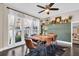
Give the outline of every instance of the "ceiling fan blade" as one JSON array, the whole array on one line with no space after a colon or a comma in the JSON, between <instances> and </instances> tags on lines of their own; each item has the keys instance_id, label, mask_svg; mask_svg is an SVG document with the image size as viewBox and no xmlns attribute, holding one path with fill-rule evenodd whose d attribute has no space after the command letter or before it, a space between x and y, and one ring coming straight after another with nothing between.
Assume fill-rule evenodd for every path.
<instances>
[{"instance_id":1,"label":"ceiling fan blade","mask_svg":"<svg viewBox=\"0 0 79 59\"><path fill-rule=\"evenodd\" d=\"M44 9L45 9L45 7L38 5L37 6Z\"/></svg>"},{"instance_id":2,"label":"ceiling fan blade","mask_svg":"<svg viewBox=\"0 0 79 59\"><path fill-rule=\"evenodd\" d=\"M53 7L51 6L55 4L55 3L51 3L50 2L49 7Z\"/></svg>"},{"instance_id":3,"label":"ceiling fan blade","mask_svg":"<svg viewBox=\"0 0 79 59\"><path fill-rule=\"evenodd\" d=\"M59 8L50 8L50 10L59 10Z\"/></svg>"},{"instance_id":4,"label":"ceiling fan blade","mask_svg":"<svg viewBox=\"0 0 79 59\"><path fill-rule=\"evenodd\" d=\"M41 10L43 11L37 12L40 13L44 11L46 10Z\"/></svg>"}]
</instances>

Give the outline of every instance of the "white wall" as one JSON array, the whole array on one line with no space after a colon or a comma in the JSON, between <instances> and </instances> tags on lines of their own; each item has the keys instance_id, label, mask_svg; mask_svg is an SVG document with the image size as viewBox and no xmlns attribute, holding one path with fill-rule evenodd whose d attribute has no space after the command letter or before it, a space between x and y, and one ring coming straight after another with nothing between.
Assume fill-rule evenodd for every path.
<instances>
[{"instance_id":1,"label":"white wall","mask_svg":"<svg viewBox=\"0 0 79 59\"><path fill-rule=\"evenodd\" d=\"M2 48L2 18L3 14L2 9L2 4L0 4L0 48Z\"/></svg>"},{"instance_id":2,"label":"white wall","mask_svg":"<svg viewBox=\"0 0 79 59\"><path fill-rule=\"evenodd\" d=\"M53 16L52 17L53 20L56 18L54 17L61 16L63 19L69 16L72 16L72 22L77 21L79 20L79 10L76 10L68 12L65 13L57 14Z\"/></svg>"},{"instance_id":3,"label":"white wall","mask_svg":"<svg viewBox=\"0 0 79 59\"><path fill-rule=\"evenodd\" d=\"M0 48L2 48L8 45L7 43L8 39L7 32L8 34L7 30L8 32L8 25L7 27L8 23L8 17L7 19L8 12L6 7L2 4L0 4Z\"/></svg>"}]
</instances>

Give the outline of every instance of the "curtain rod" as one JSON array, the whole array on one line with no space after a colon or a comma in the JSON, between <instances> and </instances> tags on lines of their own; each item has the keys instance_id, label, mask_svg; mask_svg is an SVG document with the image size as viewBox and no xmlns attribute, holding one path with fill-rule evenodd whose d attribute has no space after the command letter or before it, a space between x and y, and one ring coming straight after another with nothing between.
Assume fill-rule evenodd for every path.
<instances>
[{"instance_id":1,"label":"curtain rod","mask_svg":"<svg viewBox=\"0 0 79 59\"><path fill-rule=\"evenodd\" d=\"M9 7L6 8L16 11L29 16L39 19L41 19L37 17L26 13L20 11Z\"/></svg>"}]
</instances>

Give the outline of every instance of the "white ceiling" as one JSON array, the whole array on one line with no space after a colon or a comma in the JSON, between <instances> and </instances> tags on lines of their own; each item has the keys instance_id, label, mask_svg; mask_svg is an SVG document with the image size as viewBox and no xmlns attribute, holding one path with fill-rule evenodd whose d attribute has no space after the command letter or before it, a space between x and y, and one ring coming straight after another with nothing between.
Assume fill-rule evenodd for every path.
<instances>
[{"instance_id":1,"label":"white ceiling","mask_svg":"<svg viewBox=\"0 0 79 59\"><path fill-rule=\"evenodd\" d=\"M66 12L77 10L79 10L79 3L58 3L54 4L53 8L54 7L59 8L59 11L50 11L50 14L48 15L44 12L39 14L38 12L42 10L42 9L36 6L36 5L40 5L45 6L47 4L45 3L12 3L8 4L4 4L12 8L19 10L23 12L28 13L37 17L41 18L52 17L54 15Z\"/></svg>"}]
</instances>

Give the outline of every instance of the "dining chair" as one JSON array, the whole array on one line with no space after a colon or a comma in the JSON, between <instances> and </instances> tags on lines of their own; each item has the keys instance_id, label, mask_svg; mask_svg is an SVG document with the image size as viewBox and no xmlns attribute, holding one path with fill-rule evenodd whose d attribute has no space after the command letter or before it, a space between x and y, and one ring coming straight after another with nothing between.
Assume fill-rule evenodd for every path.
<instances>
[{"instance_id":1,"label":"dining chair","mask_svg":"<svg viewBox=\"0 0 79 59\"><path fill-rule=\"evenodd\" d=\"M25 44L27 48L26 51L26 55L28 51L28 48L30 53L30 50L36 48L36 44L35 46L32 42L32 40L25 40Z\"/></svg>"},{"instance_id":2,"label":"dining chair","mask_svg":"<svg viewBox=\"0 0 79 59\"><path fill-rule=\"evenodd\" d=\"M25 40L25 45L26 43L27 48L32 49L32 48L36 48L36 47L32 42L32 40Z\"/></svg>"}]
</instances>

